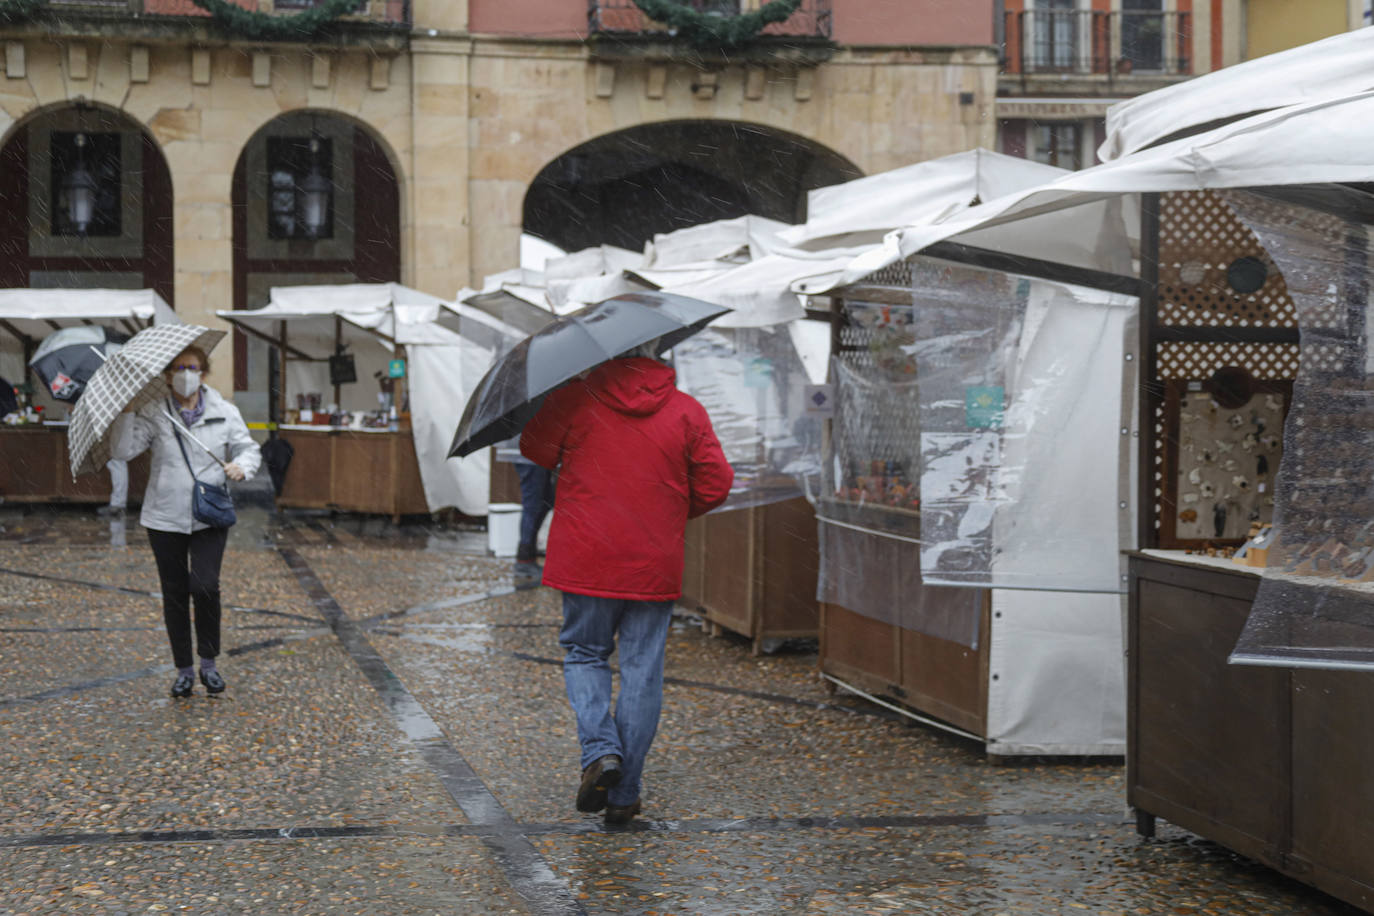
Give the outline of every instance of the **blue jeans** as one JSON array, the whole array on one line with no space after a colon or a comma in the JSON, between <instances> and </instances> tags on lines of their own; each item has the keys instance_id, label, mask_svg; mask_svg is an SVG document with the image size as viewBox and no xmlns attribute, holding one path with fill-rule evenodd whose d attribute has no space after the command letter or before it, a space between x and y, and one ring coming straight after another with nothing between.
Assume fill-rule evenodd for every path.
<instances>
[{"instance_id":1,"label":"blue jeans","mask_svg":"<svg viewBox=\"0 0 1374 916\"><path fill-rule=\"evenodd\" d=\"M595 597L565 592L563 598L564 624L558 641L565 651L563 667L568 699L576 716L583 768L609 753L622 757L622 780L608 794L609 804L628 805L639 798L644 764L656 733L661 708L665 646L671 618L672 601L654 602ZM611 712L612 674L608 659L616 647L617 632L619 636L620 689L613 716Z\"/></svg>"},{"instance_id":2,"label":"blue jeans","mask_svg":"<svg viewBox=\"0 0 1374 916\"><path fill-rule=\"evenodd\" d=\"M520 481L521 499L520 546L530 548L529 560L534 558L533 549L536 544L539 530L549 511L553 508L555 493L552 471L531 463L517 461L516 468Z\"/></svg>"}]
</instances>

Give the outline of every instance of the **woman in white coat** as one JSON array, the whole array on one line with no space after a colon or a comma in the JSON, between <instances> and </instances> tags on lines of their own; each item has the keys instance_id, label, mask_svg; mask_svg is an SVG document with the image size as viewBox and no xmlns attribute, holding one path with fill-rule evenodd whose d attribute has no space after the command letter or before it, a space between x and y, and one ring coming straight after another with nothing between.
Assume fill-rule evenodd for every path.
<instances>
[{"instance_id":1,"label":"woman in white coat","mask_svg":"<svg viewBox=\"0 0 1374 916\"><path fill-rule=\"evenodd\" d=\"M151 447L150 471L140 519L148 534L160 577L166 627L178 673L171 690L172 697L190 697L195 681L192 653L190 606L194 600L195 647L200 659L200 679L209 694L221 693L227 686L214 661L220 652L220 572L228 528L208 526L192 517L193 478L224 487L226 479L240 481L253 476L262 458L237 408L201 382L211 369L206 353L195 347L183 351L163 372L173 397L151 403L135 413L123 413L115 423L112 456L128 461ZM187 430L221 460L217 461L175 429Z\"/></svg>"}]
</instances>

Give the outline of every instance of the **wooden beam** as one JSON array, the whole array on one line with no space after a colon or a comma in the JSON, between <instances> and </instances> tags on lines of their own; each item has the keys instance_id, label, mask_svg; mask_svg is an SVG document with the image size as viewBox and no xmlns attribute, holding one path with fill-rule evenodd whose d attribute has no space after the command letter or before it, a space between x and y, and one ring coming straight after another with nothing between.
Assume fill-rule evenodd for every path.
<instances>
[{"instance_id":1,"label":"wooden beam","mask_svg":"<svg viewBox=\"0 0 1374 916\"><path fill-rule=\"evenodd\" d=\"M19 340L24 347L29 348L36 345L36 341L21 331L13 324L9 321L4 319L0 319L0 325Z\"/></svg>"},{"instance_id":2,"label":"wooden beam","mask_svg":"<svg viewBox=\"0 0 1374 916\"><path fill-rule=\"evenodd\" d=\"M249 326L239 323L232 318L227 318L226 320L245 333L264 341L273 347L279 347L299 359L307 361L319 361L317 358L287 345L285 333L285 321L283 323L281 340L275 339Z\"/></svg>"},{"instance_id":3,"label":"wooden beam","mask_svg":"<svg viewBox=\"0 0 1374 916\"><path fill-rule=\"evenodd\" d=\"M1139 357L1137 363L1137 472L1136 513L1137 517L1136 548L1142 550L1158 546L1158 537L1155 527L1155 413L1157 405L1163 401L1163 391L1157 380L1158 290L1159 262L1160 195L1153 193L1141 194L1140 259L1140 277L1142 284L1138 322Z\"/></svg>"},{"instance_id":4,"label":"wooden beam","mask_svg":"<svg viewBox=\"0 0 1374 916\"><path fill-rule=\"evenodd\" d=\"M999 252L947 241L937 243L922 250L919 255L959 262L973 266L1052 281L1087 287L1139 297L1143 295L1145 283L1139 278Z\"/></svg>"}]
</instances>

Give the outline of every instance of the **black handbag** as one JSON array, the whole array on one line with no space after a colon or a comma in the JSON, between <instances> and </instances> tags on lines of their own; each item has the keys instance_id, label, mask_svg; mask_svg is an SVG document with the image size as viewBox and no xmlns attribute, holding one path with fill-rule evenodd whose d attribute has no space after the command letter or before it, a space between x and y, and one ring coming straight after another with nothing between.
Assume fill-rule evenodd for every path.
<instances>
[{"instance_id":1,"label":"black handbag","mask_svg":"<svg viewBox=\"0 0 1374 916\"><path fill-rule=\"evenodd\" d=\"M201 481L196 477L190 463L180 431L174 421L173 426L175 437L193 481L193 487L191 504L193 519L209 526L219 528L228 528L236 523L236 515L231 495L227 488Z\"/></svg>"}]
</instances>

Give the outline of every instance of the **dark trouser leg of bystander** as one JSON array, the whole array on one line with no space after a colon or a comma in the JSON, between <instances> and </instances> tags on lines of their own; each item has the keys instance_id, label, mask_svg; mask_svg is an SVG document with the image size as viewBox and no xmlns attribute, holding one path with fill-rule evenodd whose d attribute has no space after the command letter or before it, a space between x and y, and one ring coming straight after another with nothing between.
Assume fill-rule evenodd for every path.
<instances>
[{"instance_id":1,"label":"dark trouser leg of bystander","mask_svg":"<svg viewBox=\"0 0 1374 916\"><path fill-rule=\"evenodd\" d=\"M215 659L220 653L221 616L220 573L228 532L227 528L207 528L192 533L189 538L190 569L189 574L189 591L194 602L197 654L203 659Z\"/></svg>"},{"instance_id":2,"label":"dark trouser leg of bystander","mask_svg":"<svg viewBox=\"0 0 1374 916\"><path fill-rule=\"evenodd\" d=\"M189 534L147 529L150 544L153 551L158 571L163 602L164 620L175 664L180 669L187 669L193 666L190 617L190 577L188 565Z\"/></svg>"}]
</instances>

